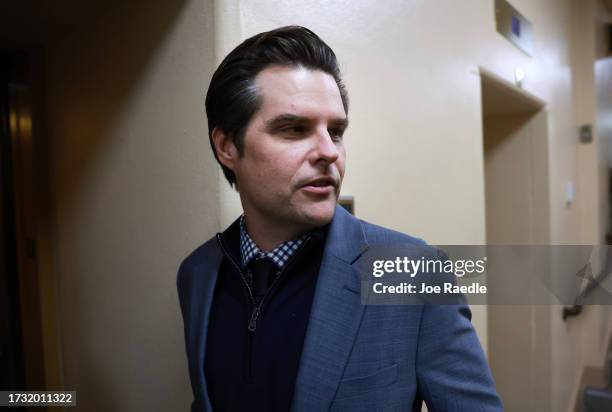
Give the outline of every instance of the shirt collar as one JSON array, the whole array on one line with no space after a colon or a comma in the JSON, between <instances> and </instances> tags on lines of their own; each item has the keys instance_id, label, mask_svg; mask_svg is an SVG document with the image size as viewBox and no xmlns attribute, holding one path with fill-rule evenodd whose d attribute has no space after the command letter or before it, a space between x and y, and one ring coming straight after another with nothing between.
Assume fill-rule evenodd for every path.
<instances>
[{"instance_id":1,"label":"shirt collar","mask_svg":"<svg viewBox=\"0 0 612 412\"><path fill-rule=\"evenodd\" d=\"M274 250L267 252L263 252L252 239L248 233L245 222L245 218L244 214L240 218L240 249L242 265L243 268L247 266L251 260L266 257L271 258L278 268L282 269L289 259L299 248L309 236L308 232L299 236L291 240L285 242L278 246Z\"/></svg>"}]
</instances>

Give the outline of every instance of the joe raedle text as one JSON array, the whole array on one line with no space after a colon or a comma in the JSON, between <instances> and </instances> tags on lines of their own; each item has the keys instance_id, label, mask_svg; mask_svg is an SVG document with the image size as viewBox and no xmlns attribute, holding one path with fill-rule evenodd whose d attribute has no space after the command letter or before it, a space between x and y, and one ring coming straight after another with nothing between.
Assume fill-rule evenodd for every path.
<instances>
[{"instance_id":1,"label":"joe raedle text","mask_svg":"<svg viewBox=\"0 0 612 412\"><path fill-rule=\"evenodd\" d=\"M477 282L467 285L458 285L450 282L446 282L441 285L431 285L424 283L417 285L411 283L403 282L397 285L386 285L380 282L373 283L373 292L376 294L487 294L487 287Z\"/></svg>"}]
</instances>

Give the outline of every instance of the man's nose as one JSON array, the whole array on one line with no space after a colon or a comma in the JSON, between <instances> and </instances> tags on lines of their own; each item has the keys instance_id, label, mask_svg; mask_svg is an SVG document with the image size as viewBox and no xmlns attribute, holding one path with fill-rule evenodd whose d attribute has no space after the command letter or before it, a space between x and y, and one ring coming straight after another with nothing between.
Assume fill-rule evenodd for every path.
<instances>
[{"instance_id":1,"label":"man's nose","mask_svg":"<svg viewBox=\"0 0 612 412\"><path fill-rule=\"evenodd\" d=\"M313 159L312 157L313 162L324 161L327 163L333 163L339 158L340 152L336 142L335 143L327 129L316 132L316 144Z\"/></svg>"}]
</instances>

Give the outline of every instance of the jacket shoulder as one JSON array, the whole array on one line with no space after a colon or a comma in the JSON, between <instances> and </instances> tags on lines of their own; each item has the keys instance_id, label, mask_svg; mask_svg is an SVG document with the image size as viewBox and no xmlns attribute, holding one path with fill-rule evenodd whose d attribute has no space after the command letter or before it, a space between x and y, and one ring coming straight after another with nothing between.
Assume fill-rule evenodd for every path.
<instances>
[{"instance_id":1,"label":"jacket shoulder","mask_svg":"<svg viewBox=\"0 0 612 412\"><path fill-rule=\"evenodd\" d=\"M221 256L222 252L218 244L216 237L213 237L198 247L183 259L179 267L177 278L177 282L179 290L186 280L191 277L197 267L206 263L210 263Z\"/></svg>"},{"instance_id":2,"label":"jacket shoulder","mask_svg":"<svg viewBox=\"0 0 612 412\"><path fill-rule=\"evenodd\" d=\"M185 257L182 261L180 266L186 269L195 267L204 262L217 252L219 248L216 236L214 236L195 249Z\"/></svg>"}]
</instances>

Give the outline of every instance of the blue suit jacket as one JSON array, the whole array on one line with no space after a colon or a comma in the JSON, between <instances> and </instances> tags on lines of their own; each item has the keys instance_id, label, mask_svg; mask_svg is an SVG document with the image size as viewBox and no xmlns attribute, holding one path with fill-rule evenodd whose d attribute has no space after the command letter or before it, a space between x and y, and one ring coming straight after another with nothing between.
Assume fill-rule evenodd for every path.
<instances>
[{"instance_id":1,"label":"blue suit jacket","mask_svg":"<svg viewBox=\"0 0 612 412\"><path fill-rule=\"evenodd\" d=\"M481 347L470 321L471 313L466 305L445 305L363 306L360 299L360 276L355 263L371 244L424 244L421 240L358 220L338 206L328 233L298 372L292 406L293 412L342 411L358 412L419 410L424 399L430 411L498 411L503 410ZM189 371L194 397L191 411L212 411L207 392L204 370L207 329L213 294L223 254L214 237L189 255L180 266L177 283L184 324Z\"/></svg>"}]
</instances>

